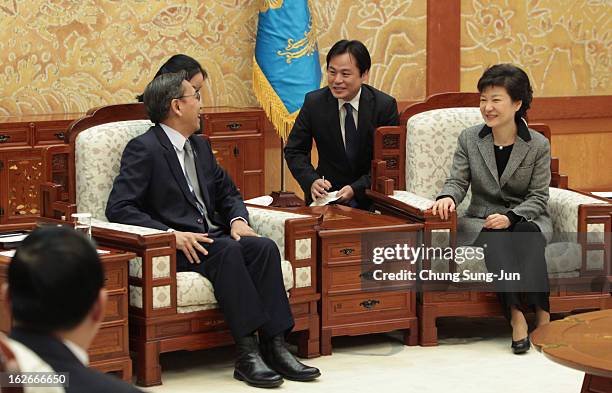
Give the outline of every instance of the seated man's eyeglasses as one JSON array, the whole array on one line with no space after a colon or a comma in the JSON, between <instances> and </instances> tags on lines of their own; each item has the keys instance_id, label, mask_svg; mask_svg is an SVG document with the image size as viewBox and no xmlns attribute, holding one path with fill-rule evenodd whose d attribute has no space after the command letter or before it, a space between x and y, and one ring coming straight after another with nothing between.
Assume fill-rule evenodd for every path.
<instances>
[{"instance_id":1,"label":"seated man's eyeglasses","mask_svg":"<svg viewBox=\"0 0 612 393\"><path fill-rule=\"evenodd\" d=\"M196 98L196 100L200 100L201 97L200 92L199 90L196 90L194 94L189 95L185 95L178 97L175 98L178 99L185 98L189 97L193 97L192 96Z\"/></svg>"}]
</instances>

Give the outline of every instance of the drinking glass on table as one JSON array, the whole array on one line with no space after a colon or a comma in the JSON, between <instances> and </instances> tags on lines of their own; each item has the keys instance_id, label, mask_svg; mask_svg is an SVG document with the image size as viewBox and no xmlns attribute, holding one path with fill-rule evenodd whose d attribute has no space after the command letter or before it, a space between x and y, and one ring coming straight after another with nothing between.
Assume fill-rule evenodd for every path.
<instances>
[{"instance_id":1,"label":"drinking glass on table","mask_svg":"<svg viewBox=\"0 0 612 393\"><path fill-rule=\"evenodd\" d=\"M90 239L92 235L91 233L91 229L92 217L91 213L75 213L71 215L74 221L74 228L75 230L84 234Z\"/></svg>"}]
</instances>

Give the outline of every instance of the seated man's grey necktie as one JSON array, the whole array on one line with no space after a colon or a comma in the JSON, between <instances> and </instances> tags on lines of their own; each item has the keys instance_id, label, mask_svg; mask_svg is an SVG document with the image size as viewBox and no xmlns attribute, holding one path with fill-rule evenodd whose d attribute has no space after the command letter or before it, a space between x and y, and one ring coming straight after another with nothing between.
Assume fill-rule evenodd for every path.
<instances>
[{"instance_id":1,"label":"seated man's grey necktie","mask_svg":"<svg viewBox=\"0 0 612 393\"><path fill-rule=\"evenodd\" d=\"M191 191L196 198L196 204L199 211L206 220L208 227L208 232L212 232L219 228L210 221L203 199L197 175L193 150L190 142L187 138L184 147L185 156L184 154L185 177Z\"/></svg>"}]
</instances>

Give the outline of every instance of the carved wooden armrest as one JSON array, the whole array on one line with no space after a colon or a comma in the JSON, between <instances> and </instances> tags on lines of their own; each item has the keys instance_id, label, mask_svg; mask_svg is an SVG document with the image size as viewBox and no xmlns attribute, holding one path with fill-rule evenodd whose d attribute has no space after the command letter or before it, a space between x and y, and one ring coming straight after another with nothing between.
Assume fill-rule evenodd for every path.
<instances>
[{"instance_id":1,"label":"carved wooden armrest","mask_svg":"<svg viewBox=\"0 0 612 393\"><path fill-rule=\"evenodd\" d=\"M64 197L63 185L47 182L40 185L40 195L41 217L45 218L60 219L65 219L77 211L76 205L67 201Z\"/></svg>"},{"instance_id":2,"label":"carved wooden armrest","mask_svg":"<svg viewBox=\"0 0 612 393\"><path fill-rule=\"evenodd\" d=\"M608 200L577 191L572 190L551 188L548 206L555 228L559 228L566 233L559 233L555 236L563 238L567 237L570 242L578 241L582 251L580 272L581 276L610 274L610 261L612 257L611 247L612 217L612 203ZM602 269L589 269L589 255L597 255L598 252L602 253L603 260L601 264Z\"/></svg>"},{"instance_id":3,"label":"carved wooden armrest","mask_svg":"<svg viewBox=\"0 0 612 393\"><path fill-rule=\"evenodd\" d=\"M272 239L278 246L282 258L291 262L294 280L294 286L290 291L292 298L298 295L315 295L317 284L317 246L316 227L321 219L317 215L297 214L287 210L260 206L247 205L249 212L249 219L252 227L258 234Z\"/></svg>"},{"instance_id":4,"label":"carved wooden armrest","mask_svg":"<svg viewBox=\"0 0 612 393\"><path fill-rule=\"evenodd\" d=\"M404 177L405 169L405 152L406 130L405 126L385 126L376 129L374 137L374 148L371 177L372 181L371 189L386 195L391 195L394 189L405 189Z\"/></svg>"},{"instance_id":5,"label":"carved wooden armrest","mask_svg":"<svg viewBox=\"0 0 612 393\"><path fill-rule=\"evenodd\" d=\"M172 233L147 228L111 223L103 223L95 220L92 224L92 234L98 244L136 253L137 257L129 262L129 276L128 280L130 296L130 313L139 317L144 317L177 314L176 246L175 237ZM163 298L163 306L159 306L154 300Z\"/></svg>"}]
</instances>

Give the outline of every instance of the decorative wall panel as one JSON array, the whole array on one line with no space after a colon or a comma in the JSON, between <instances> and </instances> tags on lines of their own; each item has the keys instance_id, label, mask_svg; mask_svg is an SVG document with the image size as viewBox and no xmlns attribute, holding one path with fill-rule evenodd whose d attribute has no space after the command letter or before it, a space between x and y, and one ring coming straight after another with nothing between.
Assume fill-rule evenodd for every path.
<instances>
[{"instance_id":1,"label":"decorative wall panel","mask_svg":"<svg viewBox=\"0 0 612 393\"><path fill-rule=\"evenodd\" d=\"M163 62L172 54L185 53L198 59L209 74L210 80L204 91L205 105L257 105L250 86L259 0L172 1L118 0L0 0L0 115L10 115L83 112L94 106L133 101ZM327 51L338 38L356 38L367 43L374 61L369 83L394 95L400 100L424 98L425 90L426 0L359 0L310 0L319 40L322 62Z\"/></svg>"},{"instance_id":2,"label":"decorative wall panel","mask_svg":"<svg viewBox=\"0 0 612 393\"><path fill-rule=\"evenodd\" d=\"M605 0L462 0L461 6L462 20L461 43L461 91L474 91L478 79L487 66L501 62L510 62L522 66L529 75L534 88L534 96L612 95L612 1Z\"/></svg>"}]
</instances>

